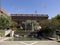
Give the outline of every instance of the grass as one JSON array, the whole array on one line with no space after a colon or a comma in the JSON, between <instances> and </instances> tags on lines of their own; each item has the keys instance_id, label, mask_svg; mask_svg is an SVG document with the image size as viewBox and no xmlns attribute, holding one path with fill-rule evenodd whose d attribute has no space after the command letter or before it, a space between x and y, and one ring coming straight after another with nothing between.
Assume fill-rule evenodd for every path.
<instances>
[{"instance_id":1,"label":"grass","mask_svg":"<svg viewBox=\"0 0 60 45\"><path fill-rule=\"evenodd\" d=\"M3 37L4 35L4 31L2 30L0 30L0 37Z\"/></svg>"}]
</instances>

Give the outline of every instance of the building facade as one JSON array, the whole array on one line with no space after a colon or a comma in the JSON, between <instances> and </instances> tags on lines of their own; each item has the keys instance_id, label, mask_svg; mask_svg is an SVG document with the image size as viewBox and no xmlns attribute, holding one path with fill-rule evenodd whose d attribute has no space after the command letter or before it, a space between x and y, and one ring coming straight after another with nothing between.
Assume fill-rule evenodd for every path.
<instances>
[{"instance_id":1,"label":"building facade","mask_svg":"<svg viewBox=\"0 0 60 45\"><path fill-rule=\"evenodd\" d=\"M10 14L6 13L6 11L4 11L1 7L0 10L0 16L2 14L7 15L11 16L12 21L16 22L17 23L17 27L20 28L21 24L20 26L21 23L25 30L26 30L26 26L23 24L22 23L23 21L23 23L26 22L27 20L34 21L32 20L39 22L41 22L43 20L47 20L49 16L47 15L49 14L12 14L8 15ZM28 24L27 27L28 30L28 27L31 27L30 30L32 27L31 26L33 25ZM21 28L22 28L22 27L21 26Z\"/></svg>"},{"instance_id":2,"label":"building facade","mask_svg":"<svg viewBox=\"0 0 60 45\"><path fill-rule=\"evenodd\" d=\"M9 15L6 11L1 8L0 9L0 15L4 14L5 15Z\"/></svg>"},{"instance_id":3,"label":"building facade","mask_svg":"<svg viewBox=\"0 0 60 45\"><path fill-rule=\"evenodd\" d=\"M11 16L12 20L16 22L18 26L17 25L18 29L22 23L22 22L26 22L28 20L32 21L41 22L43 20L47 20L48 19L48 15L46 14L11 14ZM24 30L29 29L27 28L30 27L31 27L30 30L32 28L31 25L29 24L26 25L28 26L22 25L24 28ZM25 29L25 28L26 28L26 29Z\"/></svg>"},{"instance_id":4,"label":"building facade","mask_svg":"<svg viewBox=\"0 0 60 45\"><path fill-rule=\"evenodd\" d=\"M48 19L48 15L46 14L11 14L11 16L12 20L18 23L18 24L22 22L22 21L31 20L37 20L35 21L39 22L43 20L47 20Z\"/></svg>"}]
</instances>

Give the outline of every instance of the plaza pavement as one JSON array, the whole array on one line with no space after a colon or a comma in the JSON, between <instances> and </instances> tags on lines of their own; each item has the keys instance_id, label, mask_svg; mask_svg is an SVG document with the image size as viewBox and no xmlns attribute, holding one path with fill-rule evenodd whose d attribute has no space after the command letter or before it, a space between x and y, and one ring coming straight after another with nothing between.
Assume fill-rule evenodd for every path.
<instances>
[{"instance_id":1,"label":"plaza pavement","mask_svg":"<svg viewBox=\"0 0 60 45\"><path fill-rule=\"evenodd\" d=\"M6 40L12 37L4 37L4 38L0 40L0 45L60 45L60 42L47 40L45 41L41 41L43 40L39 41L3 41Z\"/></svg>"},{"instance_id":2,"label":"plaza pavement","mask_svg":"<svg viewBox=\"0 0 60 45\"><path fill-rule=\"evenodd\" d=\"M59 43L55 41L2 41L4 42L0 42L0 45L60 45L60 43Z\"/></svg>"}]
</instances>

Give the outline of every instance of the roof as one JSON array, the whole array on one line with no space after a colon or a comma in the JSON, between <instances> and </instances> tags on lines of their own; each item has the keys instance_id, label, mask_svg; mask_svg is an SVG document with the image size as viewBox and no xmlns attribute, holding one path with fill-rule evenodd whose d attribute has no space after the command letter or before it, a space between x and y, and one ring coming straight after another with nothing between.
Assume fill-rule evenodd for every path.
<instances>
[{"instance_id":1,"label":"roof","mask_svg":"<svg viewBox=\"0 0 60 45\"><path fill-rule=\"evenodd\" d=\"M49 17L48 14L11 14L11 16L35 16L38 17L36 16L43 17Z\"/></svg>"},{"instance_id":2,"label":"roof","mask_svg":"<svg viewBox=\"0 0 60 45\"><path fill-rule=\"evenodd\" d=\"M8 15L8 13L4 10L1 8L0 7L0 11L3 15L4 14Z\"/></svg>"}]
</instances>

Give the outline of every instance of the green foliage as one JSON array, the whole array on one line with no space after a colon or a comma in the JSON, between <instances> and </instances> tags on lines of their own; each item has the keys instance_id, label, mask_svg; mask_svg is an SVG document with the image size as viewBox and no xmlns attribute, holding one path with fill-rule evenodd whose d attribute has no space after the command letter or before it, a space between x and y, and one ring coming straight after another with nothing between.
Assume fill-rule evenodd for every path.
<instances>
[{"instance_id":1,"label":"green foliage","mask_svg":"<svg viewBox=\"0 0 60 45\"><path fill-rule=\"evenodd\" d=\"M1 29L5 29L10 28L11 24L10 26L11 22L10 24L11 20L10 16L4 15L0 15L0 27Z\"/></svg>"},{"instance_id":2,"label":"green foliage","mask_svg":"<svg viewBox=\"0 0 60 45\"><path fill-rule=\"evenodd\" d=\"M60 14L56 14L58 15L53 18L59 20L60 20Z\"/></svg>"},{"instance_id":3,"label":"green foliage","mask_svg":"<svg viewBox=\"0 0 60 45\"><path fill-rule=\"evenodd\" d=\"M55 29L56 29L60 30L60 14L59 14L50 20L52 20L52 21L55 25Z\"/></svg>"},{"instance_id":4,"label":"green foliage","mask_svg":"<svg viewBox=\"0 0 60 45\"><path fill-rule=\"evenodd\" d=\"M18 30L22 30L24 29L18 28L16 29Z\"/></svg>"},{"instance_id":5,"label":"green foliage","mask_svg":"<svg viewBox=\"0 0 60 45\"><path fill-rule=\"evenodd\" d=\"M56 27L55 22L54 22L51 20L45 20L41 22L41 27L42 27L41 31L43 34L43 36L47 36L46 37L48 36L52 36L56 34L54 34L56 30Z\"/></svg>"},{"instance_id":6,"label":"green foliage","mask_svg":"<svg viewBox=\"0 0 60 45\"><path fill-rule=\"evenodd\" d=\"M0 37L4 36L4 31L1 31L0 29Z\"/></svg>"},{"instance_id":7,"label":"green foliage","mask_svg":"<svg viewBox=\"0 0 60 45\"><path fill-rule=\"evenodd\" d=\"M40 31L41 31L42 35L46 37L47 36L52 36L53 35L53 31L48 27L42 27Z\"/></svg>"},{"instance_id":8,"label":"green foliage","mask_svg":"<svg viewBox=\"0 0 60 45\"><path fill-rule=\"evenodd\" d=\"M17 28L17 23L13 21L11 21L11 29L13 30L17 30L17 29L16 26Z\"/></svg>"},{"instance_id":9,"label":"green foliage","mask_svg":"<svg viewBox=\"0 0 60 45\"><path fill-rule=\"evenodd\" d=\"M45 20L41 22L42 29L41 29L43 33L43 35L49 34L47 35L53 35L54 34L55 35L56 30L60 30L60 14L59 14L53 18L49 20ZM52 32L52 33L51 34L51 32Z\"/></svg>"},{"instance_id":10,"label":"green foliage","mask_svg":"<svg viewBox=\"0 0 60 45\"><path fill-rule=\"evenodd\" d=\"M42 31L47 34L52 30L48 27L42 27L41 31Z\"/></svg>"},{"instance_id":11,"label":"green foliage","mask_svg":"<svg viewBox=\"0 0 60 45\"><path fill-rule=\"evenodd\" d=\"M48 27L52 29L53 31L55 29L54 25L56 25L50 20L45 20L40 23L42 27Z\"/></svg>"},{"instance_id":12,"label":"green foliage","mask_svg":"<svg viewBox=\"0 0 60 45\"><path fill-rule=\"evenodd\" d=\"M4 34L0 33L0 37L4 36L2 35Z\"/></svg>"},{"instance_id":13,"label":"green foliage","mask_svg":"<svg viewBox=\"0 0 60 45\"><path fill-rule=\"evenodd\" d=\"M2 14L1 16L0 14L0 29L4 29L11 28L12 30L16 30L17 23L11 20L11 17L7 15Z\"/></svg>"}]
</instances>

